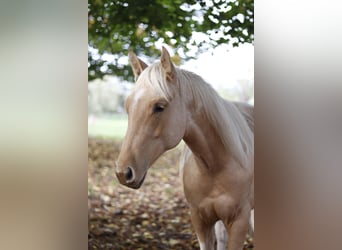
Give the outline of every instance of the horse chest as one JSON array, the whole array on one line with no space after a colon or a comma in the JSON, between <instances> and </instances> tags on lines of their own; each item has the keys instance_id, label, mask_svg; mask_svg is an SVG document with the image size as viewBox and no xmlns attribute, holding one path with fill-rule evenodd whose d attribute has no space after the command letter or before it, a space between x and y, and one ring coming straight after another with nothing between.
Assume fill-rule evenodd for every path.
<instances>
[{"instance_id":1,"label":"horse chest","mask_svg":"<svg viewBox=\"0 0 342 250\"><path fill-rule=\"evenodd\" d=\"M247 175L242 173L234 175L228 171L223 171L217 175L206 174L202 169L197 166L195 161L190 160L184 169L183 177L184 189L185 195L192 208L196 209L202 218L208 221L218 219L226 219L238 214L240 209L249 202L247 197L250 192L249 178L241 177Z\"/></svg>"}]
</instances>

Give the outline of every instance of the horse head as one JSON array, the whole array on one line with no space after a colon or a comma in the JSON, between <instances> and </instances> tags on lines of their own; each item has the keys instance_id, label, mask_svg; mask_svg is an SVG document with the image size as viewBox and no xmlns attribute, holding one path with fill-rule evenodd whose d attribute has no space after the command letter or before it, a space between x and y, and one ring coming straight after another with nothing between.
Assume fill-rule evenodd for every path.
<instances>
[{"instance_id":1,"label":"horse head","mask_svg":"<svg viewBox=\"0 0 342 250\"><path fill-rule=\"evenodd\" d=\"M170 56L166 49L163 47L160 61L149 66L140 59L131 51L129 53L130 62L136 79L136 85L133 91L128 97L126 101L126 110L128 114L128 127L116 165L116 174L121 184L123 184L131 188L138 189L142 184L145 178L147 171L156 159L166 151L174 147L180 142L184 135L186 126L185 107L184 103L179 92L179 82L177 78L177 71L171 60Z\"/></svg>"}]
</instances>

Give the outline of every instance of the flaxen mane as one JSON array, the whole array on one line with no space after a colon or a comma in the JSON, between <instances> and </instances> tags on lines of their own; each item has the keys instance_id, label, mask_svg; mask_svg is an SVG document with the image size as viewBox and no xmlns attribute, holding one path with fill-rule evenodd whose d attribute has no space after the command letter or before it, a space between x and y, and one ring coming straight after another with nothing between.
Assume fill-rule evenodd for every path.
<instances>
[{"instance_id":1,"label":"flaxen mane","mask_svg":"<svg viewBox=\"0 0 342 250\"><path fill-rule=\"evenodd\" d=\"M254 153L254 139L253 132L251 129L252 116L245 113L240 112L239 108L232 102L226 101L218 95L214 89L199 76L191 72L177 68L176 69L176 73L180 90L179 89L179 94L192 95L196 108L195 112L199 112L203 111L212 125L221 137L222 143L231 154L243 165L248 157L246 156ZM160 62L157 62L146 69L140 76L140 78L147 78L147 80L158 93L167 100L171 101L172 97L172 93L165 76ZM251 121L247 121L249 117Z\"/></svg>"}]
</instances>

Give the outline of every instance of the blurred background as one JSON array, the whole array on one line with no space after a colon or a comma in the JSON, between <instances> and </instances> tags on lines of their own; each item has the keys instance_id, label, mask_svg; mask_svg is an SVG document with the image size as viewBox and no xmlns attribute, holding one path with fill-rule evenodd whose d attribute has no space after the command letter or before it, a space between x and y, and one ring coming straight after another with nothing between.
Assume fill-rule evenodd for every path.
<instances>
[{"instance_id":1,"label":"blurred background","mask_svg":"<svg viewBox=\"0 0 342 250\"><path fill-rule=\"evenodd\" d=\"M164 154L150 169L143 186L138 190L132 190L119 184L115 176L114 167L127 126L127 115L125 109L125 100L134 87L133 73L130 67L127 55L130 48L143 60L149 64L159 60L161 47L166 46L175 65L196 73L201 76L217 90L220 95L229 100L247 102L254 105L254 2L250 0L227 1L223 0L189 0L185 1L175 0L144 0L140 1L126 0L115 1L105 0L89 0L88 5L88 159L88 249L200 249L190 221L189 208L184 196L178 170L178 164L182 145ZM253 249L253 238L247 236L244 249Z\"/></svg>"}]
</instances>

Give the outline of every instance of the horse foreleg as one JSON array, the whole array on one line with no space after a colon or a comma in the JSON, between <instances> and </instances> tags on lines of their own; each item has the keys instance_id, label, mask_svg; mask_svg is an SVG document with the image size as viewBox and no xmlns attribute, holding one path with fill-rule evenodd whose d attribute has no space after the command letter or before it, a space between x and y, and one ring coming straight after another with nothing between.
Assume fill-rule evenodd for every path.
<instances>
[{"instance_id":1,"label":"horse foreleg","mask_svg":"<svg viewBox=\"0 0 342 250\"><path fill-rule=\"evenodd\" d=\"M248 236L248 240L247 240L249 243L250 244L252 240L253 243L254 233L254 209L252 209L250 215L249 225Z\"/></svg>"},{"instance_id":2,"label":"horse foreleg","mask_svg":"<svg viewBox=\"0 0 342 250\"><path fill-rule=\"evenodd\" d=\"M222 221L217 221L215 225L215 232L217 244L217 250L226 250L227 243L228 239L228 236L224 225Z\"/></svg>"},{"instance_id":3,"label":"horse foreleg","mask_svg":"<svg viewBox=\"0 0 342 250\"><path fill-rule=\"evenodd\" d=\"M247 233L249 228L249 222L250 214L251 213L248 212L241 214L230 224L225 223L229 236L228 246L228 250L242 250L243 248L243 244L246 238Z\"/></svg>"},{"instance_id":4,"label":"horse foreleg","mask_svg":"<svg viewBox=\"0 0 342 250\"><path fill-rule=\"evenodd\" d=\"M254 236L254 209L252 209L251 212L249 226L250 224L249 229L249 236L252 237Z\"/></svg>"},{"instance_id":5,"label":"horse foreleg","mask_svg":"<svg viewBox=\"0 0 342 250\"><path fill-rule=\"evenodd\" d=\"M198 211L194 209L191 209L191 220L198 239L200 247L200 250L214 250L215 242L214 223L210 223L203 221L201 217L199 215Z\"/></svg>"}]
</instances>

